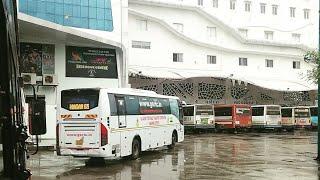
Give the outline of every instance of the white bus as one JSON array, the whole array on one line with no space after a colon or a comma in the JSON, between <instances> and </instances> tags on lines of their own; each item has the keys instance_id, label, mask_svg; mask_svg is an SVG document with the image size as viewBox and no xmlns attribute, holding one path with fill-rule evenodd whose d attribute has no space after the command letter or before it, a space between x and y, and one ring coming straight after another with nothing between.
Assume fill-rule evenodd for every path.
<instances>
[{"instance_id":1,"label":"white bus","mask_svg":"<svg viewBox=\"0 0 320 180\"><path fill-rule=\"evenodd\" d=\"M282 107L282 112L283 112L282 116L282 120L283 124L286 124L291 125L297 128L303 128L305 127L310 128L311 126L311 118L310 109L309 107L299 106L297 107Z\"/></svg>"},{"instance_id":2,"label":"white bus","mask_svg":"<svg viewBox=\"0 0 320 180\"><path fill-rule=\"evenodd\" d=\"M269 129L282 128L281 123L281 106L279 105L256 105L252 106L252 127L255 128L262 128Z\"/></svg>"},{"instance_id":3,"label":"white bus","mask_svg":"<svg viewBox=\"0 0 320 180\"><path fill-rule=\"evenodd\" d=\"M184 105L183 108L183 123L185 127L185 128L194 129L203 129L214 128L215 126L214 107L213 105L207 104L195 104L193 105Z\"/></svg>"},{"instance_id":4,"label":"white bus","mask_svg":"<svg viewBox=\"0 0 320 180\"><path fill-rule=\"evenodd\" d=\"M133 160L139 157L140 152L164 146L173 147L176 142L180 142L184 140L184 127L182 123L182 109L178 97L167 96L156 94L155 92L142 90L125 88L107 89L98 88L96 89L71 89L61 91L61 101L58 106L57 115L57 155L66 155L88 157L123 157L130 156Z\"/></svg>"}]
</instances>

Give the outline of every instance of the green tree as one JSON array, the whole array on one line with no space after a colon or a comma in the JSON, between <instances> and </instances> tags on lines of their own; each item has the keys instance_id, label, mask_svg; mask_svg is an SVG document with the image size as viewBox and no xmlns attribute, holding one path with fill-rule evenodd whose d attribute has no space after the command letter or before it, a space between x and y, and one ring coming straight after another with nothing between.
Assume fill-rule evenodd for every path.
<instances>
[{"instance_id":1,"label":"green tree","mask_svg":"<svg viewBox=\"0 0 320 180\"><path fill-rule=\"evenodd\" d=\"M314 64L314 68L310 70L307 71L307 78L317 84L320 77L320 52L316 50L312 51L309 51L305 54L304 59L307 62Z\"/></svg>"}]
</instances>

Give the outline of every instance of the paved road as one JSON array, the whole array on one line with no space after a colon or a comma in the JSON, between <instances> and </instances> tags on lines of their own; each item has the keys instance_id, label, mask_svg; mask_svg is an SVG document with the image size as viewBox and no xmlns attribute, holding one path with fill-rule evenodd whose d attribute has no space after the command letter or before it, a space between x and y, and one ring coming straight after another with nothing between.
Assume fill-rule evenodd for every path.
<instances>
[{"instance_id":1,"label":"paved road","mask_svg":"<svg viewBox=\"0 0 320 180\"><path fill-rule=\"evenodd\" d=\"M163 149L159 151L146 152L139 159L134 161L120 160L113 160L107 161L107 165L103 167L85 167L85 159L76 159L69 157L57 157L52 151L41 152L38 156L33 156L28 166L33 172L32 180L43 179L113 179L117 180L136 179L154 180L161 179L252 179L318 179L318 165L313 159L316 155L316 132L297 131L293 134L270 134L264 133L258 134L254 133L248 134L211 134L187 135L184 142L176 146L174 150Z\"/></svg>"}]
</instances>

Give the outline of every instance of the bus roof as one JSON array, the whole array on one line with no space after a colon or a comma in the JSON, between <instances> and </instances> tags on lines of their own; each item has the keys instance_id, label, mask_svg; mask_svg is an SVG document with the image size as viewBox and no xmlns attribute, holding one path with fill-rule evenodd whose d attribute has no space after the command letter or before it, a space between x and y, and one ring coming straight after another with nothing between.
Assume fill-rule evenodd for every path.
<instances>
[{"instance_id":1,"label":"bus roof","mask_svg":"<svg viewBox=\"0 0 320 180\"><path fill-rule=\"evenodd\" d=\"M253 105L250 107L282 107L279 105Z\"/></svg>"},{"instance_id":2,"label":"bus roof","mask_svg":"<svg viewBox=\"0 0 320 180\"><path fill-rule=\"evenodd\" d=\"M251 105L245 104L215 104L214 106L215 108L218 107L216 108L223 107L234 107L232 106L239 107L251 107Z\"/></svg>"},{"instance_id":3,"label":"bus roof","mask_svg":"<svg viewBox=\"0 0 320 180\"><path fill-rule=\"evenodd\" d=\"M196 106L204 106L202 105L209 106L214 106L211 104L186 104L188 105L183 105L183 107L187 107Z\"/></svg>"},{"instance_id":4,"label":"bus roof","mask_svg":"<svg viewBox=\"0 0 320 180\"><path fill-rule=\"evenodd\" d=\"M307 106L297 106L295 107L280 107L283 109L288 109L301 108L311 108Z\"/></svg>"},{"instance_id":5,"label":"bus roof","mask_svg":"<svg viewBox=\"0 0 320 180\"><path fill-rule=\"evenodd\" d=\"M64 89L67 90L84 90L88 89L104 91L108 93L118 94L129 95L145 96L152 97L164 98L179 99L178 97L174 96L167 96L159 94L153 91L144 90L140 89L128 88L77 88L75 89Z\"/></svg>"}]
</instances>

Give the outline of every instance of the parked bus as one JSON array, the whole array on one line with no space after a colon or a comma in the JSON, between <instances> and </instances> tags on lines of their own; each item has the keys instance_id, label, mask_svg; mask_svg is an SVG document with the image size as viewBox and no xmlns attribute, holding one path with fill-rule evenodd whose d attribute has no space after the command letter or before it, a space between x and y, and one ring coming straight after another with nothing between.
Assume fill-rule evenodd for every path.
<instances>
[{"instance_id":1,"label":"parked bus","mask_svg":"<svg viewBox=\"0 0 320 180\"><path fill-rule=\"evenodd\" d=\"M311 126L313 127L317 127L318 125L318 107L314 106L312 106L311 108L310 106L311 120Z\"/></svg>"},{"instance_id":2,"label":"parked bus","mask_svg":"<svg viewBox=\"0 0 320 180\"><path fill-rule=\"evenodd\" d=\"M250 105L240 104L232 104L228 105L216 105L214 106L215 116L216 129L234 129L247 128L251 127L252 123L252 110Z\"/></svg>"},{"instance_id":3,"label":"parked bus","mask_svg":"<svg viewBox=\"0 0 320 180\"><path fill-rule=\"evenodd\" d=\"M282 107L282 112L284 113L282 116L282 121L284 125L291 125L298 128L311 127L311 118L310 109L309 107L305 107L299 106L301 107Z\"/></svg>"},{"instance_id":4,"label":"parked bus","mask_svg":"<svg viewBox=\"0 0 320 180\"><path fill-rule=\"evenodd\" d=\"M272 129L279 129L282 127L281 124L281 106L279 105L254 105L256 106L252 106L252 126L253 128Z\"/></svg>"},{"instance_id":5,"label":"parked bus","mask_svg":"<svg viewBox=\"0 0 320 180\"><path fill-rule=\"evenodd\" d=\"M61 102L59 102L57 113L57 155L65 155L91 157L124 157L128 156L134 159L138 158L141 152L159 147L166 146L173 148L176 142L182 142L184 139L184 127L182 123L182 109L178 97L160 95L150 91L125 88L109 89L91 88L93 89L71 89L61 91Z\"/></svg>"},{"instance_id":6,"label":"parked bus","mask_svg":"<svg viewBox=\"0 0 320 180\"><path fill-rule=\"evenodd\" d=\"M281 120L282 128L287 130L288 131L293 131L294 129L294 124L295 126L294 122L293 113L293 108L291 107L282 107L281 110L281 117L282 115Z\"/></svg>"},{"instance_id":7,"label":"parked bus","mask_svg":"<svg viewBox=\"0 0 320 180\"><path fill-rule=\"evenodd\" d=\"M216 126L214 126L215 122L214 112L213 105L207 104L195 104L193 105L184 105L183 108L183 123L186 129L193 129L191 130L200 129L212 129Z\"/></svg>"}]
</instances>

